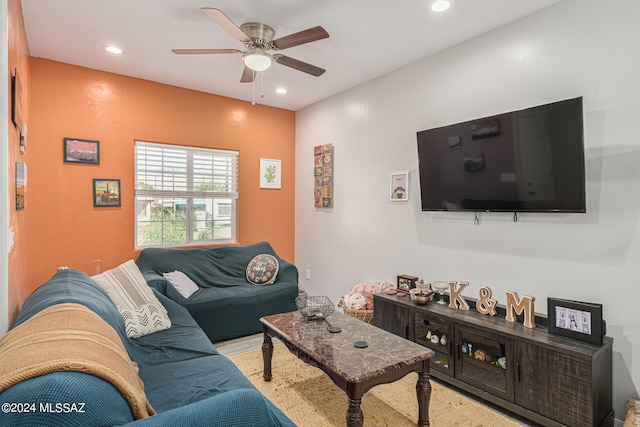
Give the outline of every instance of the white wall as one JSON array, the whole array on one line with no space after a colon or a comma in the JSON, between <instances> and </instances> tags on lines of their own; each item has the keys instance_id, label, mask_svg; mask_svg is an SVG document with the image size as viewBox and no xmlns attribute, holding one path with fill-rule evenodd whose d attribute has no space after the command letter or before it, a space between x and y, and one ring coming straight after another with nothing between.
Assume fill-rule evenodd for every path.
<instances>
[{"instance_id":1,"label":"white wall","mask_svg":"<svg viewBox=\"0 0 640 427\"><path fill-rule=\"evenodd\" d=\"M395 283L396 275L406 273L430 280L454 280L471 282L464 294L475 298L480 287L489 285L502 304L507 290L536 297L536 312L546 313L546 300L549 296L603 303L609 334L614 340L614 409L621 420L627 398L637 397L640 384L640 151L640 58L636 46L640 36L640 1L628 0L605 2L594 0L565 0L543 11L297 112L296 128L296 263L301 273L301 285L313 295L327 295L334 302L354 284L364 280L387 280ZM517 224L512 221L512 214L481 214L481 225L474 225L472 213L422 212L420 208L416 131L578 96L584 96L587 198L587 214L520 214ZM313 208L313 146L329 143L334 144L334 208L328 209ZM410 201L401 203L388 201L389 174L398 171L410 171ZM311 269L311 281L305 280L305 269Z\"/></svg>"}]
</instances>

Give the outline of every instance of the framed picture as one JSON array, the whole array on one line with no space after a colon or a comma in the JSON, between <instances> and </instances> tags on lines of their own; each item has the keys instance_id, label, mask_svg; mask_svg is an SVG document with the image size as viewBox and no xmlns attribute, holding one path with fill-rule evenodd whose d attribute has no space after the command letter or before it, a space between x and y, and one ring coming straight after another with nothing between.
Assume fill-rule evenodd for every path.
<instances>
[{"instance_id":1,"label":"framed picture","mask_svg":"<svg viewBox=\"0 0 640 427\"><path fill-rule=\"evenodd\" d=\"M397 291L408 292L412 289L416 287L416 283L418 279L418 277L411 276L402 274L397 276Z\"/></svg>"},{"instance_id":2,"label":"framed picture","mask_svg":"<svg viewBox=\"0 0 640 427\"><path fill-rule=\"evenodd\" d=\"M70 138L64 138L63 146L64 154L64 162L68 163L91 164L100 165L100 154L99 141Z\"/></svg>"},{"instance_id":3,"label":"framed picture","mask_svg":"<svg viewBox=\"0 0 640 427\"><path fill-rule=\"evenodd\" d=\"M268 159L260 158L260 188L281 189L281 160Z\"/></svg>"},{"instance_id":4,"label":"framed picture","mask_svg":"<svg viewBox=\"0 0 640 427\"><path fill-rule=\"evenodd\" d=\"M398 172L390 174L390 201L408 201L408 172Z\"/></svg>"},{"instance_id":5,"label":"framed picture","mask_svg":"<svg viewBox=\"0 0 640 427\"><path fill-rule=\"evenodd\" d=\"M20 80L18 74L17 67L12 76L11 84L12 83L11 90L12 88L12 120L15 126L20 132L22 135L22 89Z\"/></svg>"},{"instance_id":6,"label":"framed picture","mask_svg":"<svg viewBox=\"0 0 640 427\"><path fill-rule=\"evenodd\" d=\"M25 162L16 162L15 190L16 192L16 210L20 211L25 209L25 198L27 178L27 170Z\"/></svg>"},{"instance_id":7,"label":"framed picture","mask_svg":"<svg viewBox=\"0 0 640 427\"><path fill-rule=\"evenodd\" d=\"M94 207L117 207L121 206L120 179L93 179L93 203Z\"/></svg>"},{"instance_id":8,"label":"framed picture","mask_svg":"<svg viewBox=\"0 0 640 427\"><path fill-rule=\"evenodd\" d=\"M314 197L314 208L333 208L333 155L334 151L332 143L314 147Z\"/></svg>"},{"instance_id":9,"label":"framed picture","mask_svg":"<svg viewBox=\"0 0 640 427\"><path fill-rule=\"evenodd\" d=\"M548 329L550 333L583 341L598 345L602 345L606 329L605 323L602 317L602 305L600 304L552 298L548 298L548 310L547 314L548 320Z\"/></svg>"}]
</instances>

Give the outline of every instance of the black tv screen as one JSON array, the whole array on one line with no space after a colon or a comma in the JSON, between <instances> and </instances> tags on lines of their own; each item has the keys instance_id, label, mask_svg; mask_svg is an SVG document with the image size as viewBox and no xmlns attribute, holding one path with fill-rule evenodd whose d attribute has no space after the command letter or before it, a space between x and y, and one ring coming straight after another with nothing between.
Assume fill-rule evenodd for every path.
<instances>
[{"instance_id":1,"label":"black tv screen","mask_svg":"<svg viewBox=\"0 0 640 427\"><path fill-rule=\"evenodd\" d=\"M417 132L422 211L570 212L575 213L586 213L582 98L580 97L526 109Z\"/></svg>"}]
</instances>

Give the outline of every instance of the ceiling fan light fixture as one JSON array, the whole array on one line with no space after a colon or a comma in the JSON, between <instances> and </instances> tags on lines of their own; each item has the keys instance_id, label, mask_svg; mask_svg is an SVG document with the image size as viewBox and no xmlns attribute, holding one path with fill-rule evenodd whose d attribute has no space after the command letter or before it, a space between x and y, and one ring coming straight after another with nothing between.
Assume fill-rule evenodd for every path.
<instances>
[{"instance_id":1,"label":"ceiling fan light fixture","mask_svg":"<svg viewBox=\"0 0 640 427\"><path fill-rule=\"evenodd\" d=\"M252 52L245 53L242 57L242 60L245 66L256 72L263 71L269 68L273 61L271 56L263 52L252 51Z\"/></svg>"},{"instance_id":2,"label":"ceiling fan light fixture","mask_svg":"<svg viewBox=\"0 0 640 427\"><path fill-rule=\"evenodd\" d=\"M434 2L433 0L431 7L434 12L441 12L445 11L450 8L454 4L454 0L435 0Z\"/></svg>"}]
</instances>

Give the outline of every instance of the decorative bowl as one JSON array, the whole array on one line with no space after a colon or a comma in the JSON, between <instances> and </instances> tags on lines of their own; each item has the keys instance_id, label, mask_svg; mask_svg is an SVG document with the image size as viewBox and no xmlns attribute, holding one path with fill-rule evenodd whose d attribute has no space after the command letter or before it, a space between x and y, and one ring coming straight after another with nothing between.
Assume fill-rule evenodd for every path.
<instances>
[{"instance_id":1,"label":"decorative bowl","mask_svg":"<svg viewBox=\"0 0 640 427\"><path fill-rule=\"evenodd\" d=\"M416 303L422 305L426 304L430 301L432 294L433 296L433 291L427 291L426 293L420 292L415 294L415 299Z\"/></svg>"}]
</instances>

